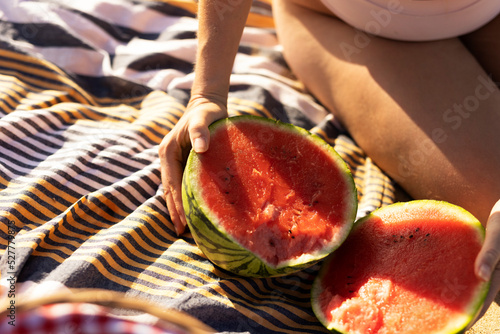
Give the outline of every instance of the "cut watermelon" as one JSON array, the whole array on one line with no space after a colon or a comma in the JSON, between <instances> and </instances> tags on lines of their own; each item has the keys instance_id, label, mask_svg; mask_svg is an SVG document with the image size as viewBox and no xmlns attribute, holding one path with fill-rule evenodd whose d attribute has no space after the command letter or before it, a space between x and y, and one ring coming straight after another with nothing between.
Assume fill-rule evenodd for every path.
<instances>
[{"instance_id":1,"label":"cut watermelon","mask_svg":"<svg viewBox=\"0 0 500 334\"><path fill-rule=\"evenodd\" d=\"M357 206L357 196L352 176L346 164L331 146L318 137L301 128L289 124L254 116L238 116L217 121L210 126L211 141L209 150L202 154L190 153L183 177L183 201L188 225L198 246L211 261L220 267L240 275L261 277L283 275L309 266L328 255L342 243L350 232L355 218Z\"/></svg>"},{"instance_id":2,"label":"cut watermelon","mask_svg":"<svg viewBox=\"0 0 500 334\"><path fill-rule=\"evenodd\" d=\"M401 333L408 334L459 333L464 330L480 309L489 288L489 283L479 280L474 273L474 262L484 240L484 229L477 219L463 209L448 203L428 200L394 204L378 210L356 222L350 235L341 247L324 262L312 290L312 307L319 320L330 330L341 333L364 334L368 333L389 334Z\"/></svg>"}]
</instances>

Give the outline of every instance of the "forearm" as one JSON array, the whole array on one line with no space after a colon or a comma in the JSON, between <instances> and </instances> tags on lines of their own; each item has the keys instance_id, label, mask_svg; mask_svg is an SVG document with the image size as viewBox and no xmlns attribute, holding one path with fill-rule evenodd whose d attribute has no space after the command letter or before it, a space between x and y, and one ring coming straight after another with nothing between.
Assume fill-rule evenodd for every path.
<instances>
[{"instance_id":1,"label":"forearm","mask_svg":"<svg viewBox=\"0 0 500 334\"><path fill-rule=\"evenodd\" d=\"M243 30L250 8L252 0L200 0L198 11L199 24L198 37L198 48L195 69L195 79L192 89L192 97L203 96L217 99L222 103L226 102L229 86L229 81L234 61L236 55Z\"/></svg>"}]
</instances>

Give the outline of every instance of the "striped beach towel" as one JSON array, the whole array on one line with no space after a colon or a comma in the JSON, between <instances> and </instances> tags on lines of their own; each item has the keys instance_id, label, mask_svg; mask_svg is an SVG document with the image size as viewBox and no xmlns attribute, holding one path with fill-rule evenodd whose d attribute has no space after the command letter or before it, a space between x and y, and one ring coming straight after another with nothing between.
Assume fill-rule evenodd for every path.
<instances>
[{"instance_id":1,"label":"striped beach towel","mask_svg":"<svg viewBox=\"0 0 500 334\"><path fill-rule=\"evenodd\" d=\"M310 289L319 265L284 277L260 279L238 277L213 266L197 247L188 231L179 237L175 233L162 196L158 145L184 112L193 78L197 26L195 1L90 0L82 1L48 0L2 0L0 7L0 261L3 305L18 304L35 297L73 289L99 289L112 291L186 313L219 332L236 333L322 333L327 332L313 314L310 304ZM396 200L396 186L364 153L326 110L296 80L284 60L274 30L269 1L254 1L233 69L228 105L231 115L250 114L277 119L303 127L318 135L334 146L351 168L359 192L359 216Z\"/></svg>"}]
</instances>

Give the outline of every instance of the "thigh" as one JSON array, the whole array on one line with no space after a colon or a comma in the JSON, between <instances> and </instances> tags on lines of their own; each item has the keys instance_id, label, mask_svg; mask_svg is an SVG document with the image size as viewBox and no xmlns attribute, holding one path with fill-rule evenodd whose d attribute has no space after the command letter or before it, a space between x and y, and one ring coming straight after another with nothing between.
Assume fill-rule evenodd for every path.
<instances>
[{"instance_id":1,"label":"thigh","mask_svg":"<svg viewBox=\"0 0 500 334\"><path fill-rule=\"evenodd\" d=\"M323 4L321 0L285 0L291 2L295 4L296 5L303 7L318 13L325 14L333 17L333 13Z\"/></svg>"},{"instance_id":2,"label":"thigh","mask_svg":"<svg viewBox=\"0 0 500 334\"><path fill-rule=\"evenodd\" d=\"M336 18L326 16L282 0L276 0L276 26L285 57L292 69L310 91L341 121L356 141L377 164L399 183L415 198L443 199L465 207L484 221L493 205L500 197L500 130L500 92L474 57L458 39L424 43L411 43L397 42L364 34L351 28Z\"/></svg>"},{"instance_id":3,"label":"thigh","mask_svg":"<svg viewBox=\"0 0 500 334\"><path fill-rule=\"evenodd\" d=\"M475 57L488 74L490 74L495 82L499 83L500 81L500 15L479 29L471 33L461 37L462 42Z\"/></svg>"}]
</instances>

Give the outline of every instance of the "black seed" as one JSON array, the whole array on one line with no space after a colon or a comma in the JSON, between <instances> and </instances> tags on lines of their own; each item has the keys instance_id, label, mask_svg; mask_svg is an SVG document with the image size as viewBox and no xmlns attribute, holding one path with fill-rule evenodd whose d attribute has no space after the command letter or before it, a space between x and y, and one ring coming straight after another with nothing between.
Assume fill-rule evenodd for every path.
<instances>
[{"instance_id":1,"label":"black seed","mask_svg":"<svg viewBox=\"0 0 500 334\"><path fill-rule=\"evenodd\" d=\"M413 238L413 235L410 235L409 237L410 239Z\"/></svg>"},{"instance_id":2,"label":"black seed","mask_svg":"<svg viewBox=\"0 0 500 334\"><path fill-rule=\"evenodd\" d=\"M400 236L400 239L403 239L404 237L405 236Z\"/></svg>"},{"instance_id":3,"label":"black seed","mask_svg":"<svg viewBox=\"0 0 500 334\"><path fill-rule=\"evenodd\" d=\"M225 191L225 194L229 194L229 191Z\"/></svg>"},{"instance_id":4,"label":"black seed","mask_svg":"<svg viewBox=\"0 0 500 334\"><path fill-rule=\"evenodd\" d=\"M295 236L290 237L293 239L295 239Z\"/></svg>"},{"instance_id":5,"label":"black seed","mask_svg":"<svg viewBox=\"0 0 500 334\"><path fill-rule=\"evenodd\" d=\"M421 229L418 228L414 231L417 232Z\"/></svg>"},{"instance_id":6,"label":"black seed","mask_svg":"<svg viewBox=\"0 0 500 334\"><path fill-rule=\"evenodd\" d=\"M394 243L397 243L399 241L395 240L394 239Z\"/></svg>"},{"instance_id":7,"label":"black seed","mask_svg":"<svg viewBox=\"0 0 500 334\"><path fill-rule=\"evenodd\" d=\"M354 293L354 291L353 290L349 290L349 293Z\"/></svg>"},{"instance_id":8,"label":"black seed","mask_svg":"<svg viewBox=\"0 0 500 334\"><path fill-rule=\"evenodd\" d=\"M426 237L430 236L430 233L428 233L427 232Z\"/></svg>"}]
</instances>

